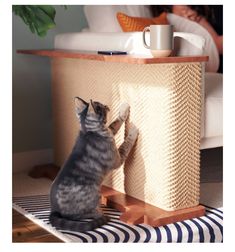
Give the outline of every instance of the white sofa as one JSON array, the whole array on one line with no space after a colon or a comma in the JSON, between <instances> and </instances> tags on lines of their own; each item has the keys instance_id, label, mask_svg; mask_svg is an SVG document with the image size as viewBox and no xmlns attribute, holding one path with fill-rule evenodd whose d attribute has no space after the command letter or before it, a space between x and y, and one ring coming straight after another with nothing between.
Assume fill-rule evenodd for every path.
<instances>
[{"instance_id":1,"label":"white sofa","mask_svg":"<svg viewBox=\"0 0 235 252\"><path fill-rule=\"evenodd\" d=\"M117 50L126 51L131 54L145 54L150 55L149 50L145 49L142 43L142 32L134 32L126 33L122 32L120 27L116 18L116 12L121 11L129 15L136 16L152 16L148 6L121 6L115 5L103 6L105 5L98 6L90 5L84 7L85 14L88 22L89 27L78 33L74 33L58 34L55 38L55 49L82 50L96 51L101 50ZM169 23L173 24L176 31L187 32L194 33L201 36L205 39L205 47L203 52L194 45L184 40L178 40L175 44L177 55L191 55L204 54L209 55L209 61L205 66L205 72L204 102L202 114L203 115L201 129L201 149L213 148L218 147L223 145L223 79L222 74L216 72L219 66L219 55L217 49L213 40L209 33L202 27L198 24L173 14L167 16Z\"/></svg>"}]
</instances>

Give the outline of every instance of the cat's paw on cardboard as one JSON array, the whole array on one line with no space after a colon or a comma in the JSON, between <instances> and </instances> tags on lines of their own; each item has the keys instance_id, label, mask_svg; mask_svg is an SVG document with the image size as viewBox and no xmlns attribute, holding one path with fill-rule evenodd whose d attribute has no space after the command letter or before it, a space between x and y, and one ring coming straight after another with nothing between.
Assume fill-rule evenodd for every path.
<instances>
[{"instance_id":1,"label":"cat's paw on cardboard","mask_svg":"<svg viewBox=\"0 0 235 252\"><path fill-rule=\"evenodd\" d=\"M127 117L128 118L130 111L130 106L127 102L123 102L120 106L119 111L119 116L122 121L126 121Z\"/></svg>"}]
</instances>

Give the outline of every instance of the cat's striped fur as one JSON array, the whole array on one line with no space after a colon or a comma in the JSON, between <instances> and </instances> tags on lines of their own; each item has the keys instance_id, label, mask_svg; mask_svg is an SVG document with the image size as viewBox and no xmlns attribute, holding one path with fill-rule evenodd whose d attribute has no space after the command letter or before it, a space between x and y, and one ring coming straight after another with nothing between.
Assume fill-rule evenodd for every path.
<instances>
[{"instance_id":1,"label":"cat's striped fur","mask_svg":"<svg viewBox=\"0 0 235 252\"><path fill-rule=\"evenodd\" d=\"M106 126L108 107L98 102L92 102L88 103L77 97L75 99L77 115L80 122L80 132L75 142L72 152L58 174L52 185L50 194L51 208L50 221L52 225L60 229L76 231L86 231L94 229L106 223L109 219L101 213L99 206L100 194L100 187L105 175L114 169L120 167L127 157L137 138L138 134L138 130L133 125L129 133L122 145L118 149L116 146L114 136L127 118L129 114L129 105L125 103L121 105L118 118L108 127ZM93 218L90 220L83 220L88 218Z\"/></svg>"}]
</instances>

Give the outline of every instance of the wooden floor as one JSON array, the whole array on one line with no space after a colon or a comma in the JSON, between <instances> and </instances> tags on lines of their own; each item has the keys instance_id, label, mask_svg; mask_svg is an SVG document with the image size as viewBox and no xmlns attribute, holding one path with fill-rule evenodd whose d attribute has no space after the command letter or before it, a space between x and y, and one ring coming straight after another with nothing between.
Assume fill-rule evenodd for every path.
<instances>
[{"instance_id":1,"label":"wooden floor","mask_svg":"<svg viewBox=\"0 0 235 252\"><path fill-rule=\"evenodd\" d=\"M59 239L48 232L28 219L18 212L13 209L13 217L12 238L12 242L64 242Z\"/></svg>"}]
</instances>

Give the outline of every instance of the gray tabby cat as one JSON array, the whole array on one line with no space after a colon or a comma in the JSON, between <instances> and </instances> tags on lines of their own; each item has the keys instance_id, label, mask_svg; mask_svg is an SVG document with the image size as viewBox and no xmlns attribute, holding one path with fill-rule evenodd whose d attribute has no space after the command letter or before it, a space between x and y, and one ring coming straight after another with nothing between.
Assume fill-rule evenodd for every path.
<instances>
[{"instance_id":1,"label":"gray tabby cat","mask_svg":"<svg viewBox=\"0 0 235 252\"><path fill-rule=\"evenodd\" d=\"M121 105L119 115L116 120L107 127L106 126L108 107L98 102L90 101L90 104L76 96L75 100L77 115L80 122L80 133L76 140L72 151L70 155L52 184L50 195L51 208L50 221L52 225L59 229L77 231L85 231L92 230L108 222L108 218L103 215L99 207L100 195L100 187L105 176L111 171L121 166L130 152L138 136L138 130L133 124L126 138L119 148L116 147L114 136L120 128L122 124L127 118L129 114L129 105L125 103ZM93 218L90 220L83 220L88 218Z\"/></svg>"}]
</instances>

